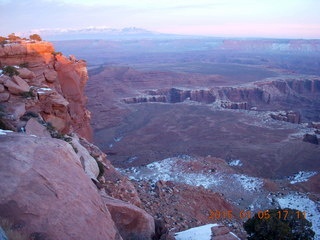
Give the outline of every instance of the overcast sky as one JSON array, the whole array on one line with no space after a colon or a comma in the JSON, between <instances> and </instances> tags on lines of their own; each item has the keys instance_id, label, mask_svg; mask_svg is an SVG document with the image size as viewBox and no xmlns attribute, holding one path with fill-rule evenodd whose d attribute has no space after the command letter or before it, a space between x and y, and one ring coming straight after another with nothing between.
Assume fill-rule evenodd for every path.
<instances>
[{"instance_id":1,"label":"overcast sky","mask_svg":"<svg viewBox=\"0 0 320 240\"><path fill-rule=\"evenodd\" d=\"M82 28L90 26L105 26L113 28L136 27L159 32L170 33L240 37L269 37L292 38L320 38L320 0L136 0L9 0L0 0L0 35L5 36L13 32L17 34L35 29L60 28Z\"/></svg>"}]
</instances>

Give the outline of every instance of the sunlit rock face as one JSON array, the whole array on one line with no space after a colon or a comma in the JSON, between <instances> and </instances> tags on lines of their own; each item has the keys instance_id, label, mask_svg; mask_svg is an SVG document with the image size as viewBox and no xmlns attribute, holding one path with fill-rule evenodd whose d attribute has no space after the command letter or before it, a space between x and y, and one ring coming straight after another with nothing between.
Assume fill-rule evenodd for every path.
<instances>
[{"instance_id":1,"label":"sunlit rock face","mask_svg":"<svg viewBox=\"0 0 320 240\"><path fill-rule=\"evenodd\" d=\"M59 53L54 52L53 44L46 42L38 42L22 41L18 43L10 43L0 46L0 65L3 69L8 66L15 68L17 72L11 76L1 74L0 79L0 103L7 109L13 110L6 112L7 116L5 125L12 130L23 127L23 123L19 119L24 113L33 112L40 114L43 120L52 124L54 128L65 134L66 133L76 132L81 136L90 140L92 137L92 133L90 125L90 113L85 107L87 99L83 92L88 78L87 70L85 61L76 59L72 55L68 58ZM14 116L16 102L21 103L25 105L25 112L18 116Z\"/></svg>"}]
</instances>

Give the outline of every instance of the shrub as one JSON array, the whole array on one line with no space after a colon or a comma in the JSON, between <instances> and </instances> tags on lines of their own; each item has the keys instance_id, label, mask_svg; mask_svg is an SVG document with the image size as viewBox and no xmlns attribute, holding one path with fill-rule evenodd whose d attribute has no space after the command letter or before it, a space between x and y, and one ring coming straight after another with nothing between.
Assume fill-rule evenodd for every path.
<instances>
[{"instance_id":1,"label":"shrub","mask_svg":"<svg viewBox=\"0 0 320 240\"><path fill-rule=\"evenodd\" d=\"M62 53L63 52L55 52L55 51L51 53L55 56L60 55L61 57Z\"/></svg>"},{"instance_id":2,"label":"shrub","mask_svg":"<svg viewBox=\"0 0 320 240\"><path fill-rule=\"evenodd\" d=\"M273 209L269 210L263 211L264 214L256 214L251 218L247 220L244 224L244 228L248 234L248 240L256 240L261 239L268 240L279 239L286 240L297 239L310 240L314 239L315 234L311 228L312 224L306 219L304 217L303 213L297 210L293 209Z\"/></svg>"},{"instance_id":3,"label":"shrub","mask_svg":"<svg viewBox=\"0 0 320 240\"><path fill-rule=\"evenodd\" d=\"M12 33L8 35L8 39L9 41L13 41L13 42L22 39L20 37L15 35L15 33Z\"/></svg>"},{"instance_id":4,"label":"shrub","mask_svg":"<svg viewBox=\"0 0 320 240\"><path fill-rule=\"evenodd\" d=\"M7 75L11 77L16 76L14 75L19 75L19 73L15 67L11 66L6 66L1 70L3 70L3 74Z\"/></svg>"},{"instance_id":5,"label":"shrub","mask_svg":"<svg viewBox=\"0 0 320 240\"><path fill-rule=\"evenodd\" d=\"M20 117L20 120L23 121L27 121L32 118L39 118L39 114L35 112L29 111L27 111L24 115Z\"/></svg>"},{"instance_id":6,"label":"shrub","mask_svg":"<svg viewBox=\"0 0 320 240\"><path fill-rule=\"evenodd\" d=\"M24 98L32 98L32 99L36 97L35 93L31 90L30 91L24 92L23 91L20 95Z\"/></svg>"},{"instance_id":7,"label":"shrub","mask_svg":"<svg viewBox=\"0 0 320 240\"><path fill-rule=\"evenodd\" d=\"M42 37L41 39L40 35L36 34L33 34L29 36L30 40L41 41L42 41Z\"/></svg>"},{"instance_id":8,"label":"shrub","mask_svg":"<svg viewBox=\"0 0 320 240\"><path fill-rule=\"evenodd\" d=\"M28 62L25 62L20 64L19 63L19 67L24 68L28 68L29 67L29 63Z\"/></svg>"}]
</instances>

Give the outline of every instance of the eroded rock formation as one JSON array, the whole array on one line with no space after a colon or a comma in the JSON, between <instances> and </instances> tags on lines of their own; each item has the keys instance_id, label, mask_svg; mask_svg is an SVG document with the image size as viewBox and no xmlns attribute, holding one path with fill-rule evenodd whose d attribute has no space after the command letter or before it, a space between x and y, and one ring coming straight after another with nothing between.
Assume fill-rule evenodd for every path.
<instances>
[{"instance_id":1,"label":"eroded rock formation","mask_svg":"<svg viewBox=\"0 0 320 240\"><path fill-rule=\"evenodd\" d=\"M140 208L141 202L136 190L132 183L114 168L101 150L89 142L91 138L91 129L89 124L90 114L85 108L86 98L82 92L88 78L85 61L77 61L74 57L67 58L59 53L55 53L51 44L43 42L27 42L23 41L19 43L10 43L0 47L0 65L10 72L0 72L0 189L1 196L0 203L0 218L4 218L13 223L12 228L17 228L31 239L106 239L115 240L128 239L134 236L145 239L152 239L155 233L155 225L153 217ZM9 129L13 132L1 129Z\"/></svg>"},{"instance_id":2,"label":"eroded rock formation","mask_svg":"<svg viewBox=\"0 0 320 240\"><path fill-rule=\"evenodd\" d=\"M18 71L18 75L8 76L1 74L0 79L0 103L7 111L7 118L4 124L10 129L16 131L18 127L23 127L19 119L27 111L38 113L46 122L50 122L56 129L63 133L68 133L75 132L88 139L92 139L92 134L90 124L90 114L86 109L85 105L87 100L83 93L83 89L88 79L86 65L85 61L77 60L73 57L68 58L59 53L55 53L52 44L47 42L31 42L23 41L20 43L10 43L0 47L0 66L4 67L8 66L13 67ZM24 106L24 110L18 115L14 115L16 102Z\"/></svg>"}]
</instances>

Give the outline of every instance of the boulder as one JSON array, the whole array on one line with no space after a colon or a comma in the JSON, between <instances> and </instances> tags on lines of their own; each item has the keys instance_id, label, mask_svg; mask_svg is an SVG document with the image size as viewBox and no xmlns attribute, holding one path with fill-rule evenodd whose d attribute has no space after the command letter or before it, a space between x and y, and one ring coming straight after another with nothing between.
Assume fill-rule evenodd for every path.
<instances>
[{"instance_id":1,"label":"boulder","mask_svg":"<svg viewBox=\"0 0 320 240\"><path fill-rule=\"evenodd\" d=\"M8 78L7 77L4 81L4 86L6 86L8 88L9 92L13 94L18 95L25 92L28 92L30 87L29 86L25 81L18 76L13 76L12 79Z\"/></svg>"},{"instance_id":2,"label":"boulder","mask_svg":"<svg viewBox=\"0 0 320 240\"><path fill-rule=\"evenodd\" d=\"M3 85L1 83L0 85L0 93L4 92L5 89Z\"/></svg>"},{"instance_id":3,"label":"boulder","mask_svg":"<svg viewBox=\"0 0 320 240\"><path fill-rule=\"evenodd\" d=\"M50 138L51 136L46 127L41 124L34 118L30 118L27 123L25 127L25 131L27 134L34 135L40 137L48 137Z\"/></svg>"},{"instance_id":4,"label":"boulder","mask_svg":"<svg viewBox=\"0 0 320 240\"><path fill-rule=\"evenodd\" d=\"M6 112L10 114L12 119L14 120L18 120L19 118L25 114L26 110L26 108L25 103L21 102L14 102L16 103L12 103L6 107Z\"/></svg>"},{"instance_id":5,"label":"boulder","mask_svg":"<svg viewBox=\"0 0 320 240\"><path fill-rule=\"evenodd\" d=\"M47 70L44 72L44 76L47 82L52 83L56 81L58 76L57 72L53 70Z\"/></svg>"},{"instance_id":6,"label":"boulder","mask_svg":"<svg viewBox=\"0 0 320 240\"><path fill-rule=\"evenodd\" d=\"M66 128L67 124L65 120L65 119L58 117L57 117L53 115L43 115L43 117L45 121L50 123L57 131L61 132Z\"/></svg>"},{"instance_id":7,"label":"boulder","mask_svg":"<svg viewBox=\"0 0 320 240\"><path fill-rule=\"evenodd\" d=\"M123 239L152 239L155 233L155 223L153 217L147 213L143 210L133 205L117 199L105 195L101 197L111 214L112 218L116 225Z\"/></svg>"},{"instance_id":8,"label":"boulder","mask_svg":"<svg viewBox=\"0 0 320 240\"><path fill-rule=\"evenodd\" d=\"M211 228L212 234L211 240L237 240L241 239L239 238L234 234L230 231L230 229L225 226L221 225L216 225Z\"/></svg>"},{"instance_id":9,"label":"boulder","mask_svg":"<svg viewBox=\"0 0 320 240\"><path fill-rule=\"evenodd\" d=\"M19 73L19 77L21 77L23 79L31 79L35 77L36 76L33 72L26 68L18 68L17 70Z\"/></svg>"},{"instance_id":10,"label":"boulder","mask_svg":"<svg viewBox=\"0 0 320 240\"><path fill-rule=\"evenodd\" d=\"M0 203L0 217L7 218L28 235L30 239L84 239L107 240L122 239L119 234L109 212L101 198L95 186L85 174L78 158L71 146L66 142L57 139L36 137L24 134L12 133L7 133L0 136L0 190L1 194Z\"/></svg>"}]
</instances>

